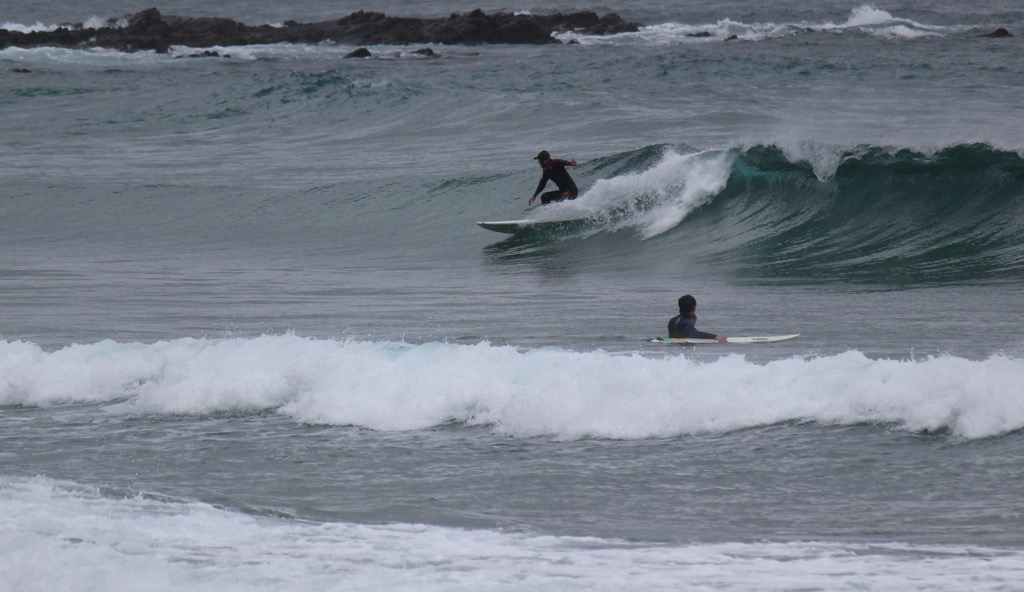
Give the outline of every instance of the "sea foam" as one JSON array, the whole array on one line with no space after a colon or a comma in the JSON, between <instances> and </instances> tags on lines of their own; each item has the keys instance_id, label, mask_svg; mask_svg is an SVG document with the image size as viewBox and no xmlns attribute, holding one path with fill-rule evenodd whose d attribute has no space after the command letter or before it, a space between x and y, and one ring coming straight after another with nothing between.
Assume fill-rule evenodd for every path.
<instances>
[{"instance_id":1,"label":"sea foam","mask_svg":"<svg viewBox=\"0 0 1024 592\"><path fill-rule=\"evenodd\" d=\"M682 43L705 43L730 39L749 41L760 41L812 33L829 32L834 33L857 32L877 37L907 39L955 34L970 30L968 26L945 26L931 25L900 17L870 5L863 5L852 10L845 21L755 22L744 22L725 17L713 23L697 24L671 22L646 25L634 32L606 36L588 35L579 35L573 32L559 33L554 36L564 42L573 40L586 45L674 45Z\"/></svg>"},{"instance_id":2,"label":"sea foam","mask_svg":"<svg viewBox=\"0 0 1024 592\"><path fill-rule=\"evenodd\" d=\"M321 340L283 335L229 339L183 339L149 344L108 342L74 345L50 352L26 342L0 342L0 405L48 406L79 402L102 404L111 413L133 416L273 411L304 423L362 427L384 431L419 430L454 422L483 426L514 437L639 439L725 432L791 421L837 424L875 423L910 431L945 431L967 440L999 435L1024 428L1024 359L996 355L980 362L946 355L913 360L872 359L857 351L822 357L794 357L760 364L735 354L704 362L679 353L665 356L542 348L530 350L488 344L407 343Z\"/></svg>"},{"instance_id":3,"label":"sea foam","mask_svg":"<svg viewBox=\"0 0 1024 592\"><path fill-rule=\"evenodd\" d=\"M94 488L42 478L0 480L0 590L103 590L109 592L147 590L232 591L407 590L413 581L417 590L680 590L790 590L794 589L871 590L1007 590L1024 577L1024 558L1020 550L948 545L914 545L896 542L864 543L818 542L734 542L707 544L649 544L609 539L447 528L420 524L367 525L348 523L326 523L242 514L200 503L122 492L103 492Z\"/></svg>"}]
</instances>

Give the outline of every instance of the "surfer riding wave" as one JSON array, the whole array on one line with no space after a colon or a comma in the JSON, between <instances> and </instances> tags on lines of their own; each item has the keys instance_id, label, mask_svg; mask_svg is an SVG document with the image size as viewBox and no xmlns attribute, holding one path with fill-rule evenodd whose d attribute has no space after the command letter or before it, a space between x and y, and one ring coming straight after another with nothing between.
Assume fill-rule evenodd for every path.
<instances>
[{"instance_id":1,"label":"surfer riding wave","mask_svg":"<svg viewBox=\"0 0 1024 592\"><path fill-rule=\"evenodd\" d=\"M542 205L558 201L575 199L578 195L578 188L566 169L566 165L576 167L577 163L575 159L568 161L561 159L552 159L548 151L543 150L535 158L543 170L542 176L534 193L529 200L528 204L532 206L537 197L545 187L549 181L553 181L557 186L559 190L546 192L541 195L541 201Z\"/></svg>"}]
</instances>

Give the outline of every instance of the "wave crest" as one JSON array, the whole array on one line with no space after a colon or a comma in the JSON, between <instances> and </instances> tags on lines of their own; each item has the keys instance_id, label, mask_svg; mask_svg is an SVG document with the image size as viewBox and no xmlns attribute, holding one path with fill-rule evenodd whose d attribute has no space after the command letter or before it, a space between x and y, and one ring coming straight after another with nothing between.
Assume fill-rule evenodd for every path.
<instances>
[{"instance_id":1,"label":"wave crest","mask_svg":"<svg viewBox=\"0 0 1024 592\"><path fill-rule=\"evenodd\" d=\"M138 416L274 411L300 422L361 427L384 431L419 430L452 423L487 426L514 437L641 439L724 432L791 421L837 424L879 423L910 431L946 431L960 438L989 438L1024 428L1023 359L998 356L980 362L949 356L912 360L873 360L856 351L814 359L795 357L758 365L736 354L705 363L682 355L659 357L547 349L524 351L508 346L315 340L286 335L248 339L204 340L187 339L149 344L104 342L47 352L30 343L0 341L0 404L46 406L75 402L103 403L110 413Z\"/></svg>"},{"instance_id":2,"label":"wave crest","mask_svg":"<svg viewBox=\"0 0 1024 592\"><path fill-rule=\"evenodd\" d=\"M699 152L651 147L630 154L613 156L595 165L595 171L612 173L585 192L582 199L554 206L542 214L554 218L589 218L598 232L634 229L644 239L662 236L686 239L690 256L742 267L745 272L804 281L810 277L883 283L923 283L980 280L1018 280L1024 272L1024 159L1021 154L983 144L962 144L929 151L880 146L832 147L817 145L778 146L761 144L743 148Z\"/></svg>"}]
</instances>

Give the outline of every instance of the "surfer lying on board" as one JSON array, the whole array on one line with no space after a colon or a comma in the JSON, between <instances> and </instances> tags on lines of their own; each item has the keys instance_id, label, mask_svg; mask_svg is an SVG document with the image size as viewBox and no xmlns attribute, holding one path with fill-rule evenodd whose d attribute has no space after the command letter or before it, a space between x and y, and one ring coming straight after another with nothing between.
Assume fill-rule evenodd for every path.
<instances>
[{"instance_id":1,"label":"surfer lying on board","mask_svg":"<svg viewBox=\"0 0 1024 592\"><path fill-rule=\"evenodd\" d=\"M719 342L727 342L727 337L699 331L695 327L698 318L695 312L697 303L695 299L692 295L685 295L679 298L678 302L680 314L672 318L668 324L669 338L687 338L714 339Z\"/></svg>"},{"instance_id":2,"label":"surfer lying on board","mask_svg":"<svg viewBox=\"0 0 1024 592\"><path fill-rule=\"evenodd\" d=\"M577 167L576 159L567 162L561 159L551 159L547 150L540 152L535 158L543 170L543 174L535 192L528 203L532 205L549 180L554 182L559 190L546 192L541 195L542 205L567 199L571 200L576 198L578 194L578 188L566 169L566 165Z\"/></svg>"}]
</instances>

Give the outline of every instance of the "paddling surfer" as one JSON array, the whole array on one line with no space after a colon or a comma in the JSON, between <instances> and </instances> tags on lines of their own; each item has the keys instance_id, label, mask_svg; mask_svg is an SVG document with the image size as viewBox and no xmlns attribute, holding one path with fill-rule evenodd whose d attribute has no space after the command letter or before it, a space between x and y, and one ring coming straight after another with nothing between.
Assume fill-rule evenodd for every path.
<instances>
[{"instance_id":1,"label":"paddling surfer","mask_svg":"<svg viewBox=\"0 0 1024 592\"><path fill-rule=\"evenodd\" d=\"M541 195L542 205L567 199L572 200L578 196L578 188L566 169L566 165L576 167L577 163L575 159L568 161L561 159L552 159L548 151L543 150L535 158L543 170L543 173L536 190L529 200L531 206L549 181L553 181L557 185L558 190L546 192Z\"/></svg>"}]
</instances>

